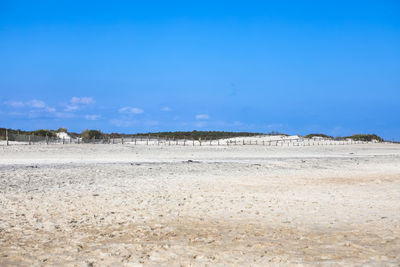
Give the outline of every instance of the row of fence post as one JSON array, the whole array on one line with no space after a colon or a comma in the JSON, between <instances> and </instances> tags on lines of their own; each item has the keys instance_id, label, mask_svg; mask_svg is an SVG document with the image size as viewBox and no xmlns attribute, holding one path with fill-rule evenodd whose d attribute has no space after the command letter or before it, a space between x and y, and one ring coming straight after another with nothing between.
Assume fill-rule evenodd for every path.
<instances>
[{"instance_id":1,"label":"row of fence post","mask_svg":"<svg viewBox=\"0 0 400 267\"><path fill-rule=\"evenodd\" d=\"M268 141L262 140L261 144L264 146L268 143L268 146L272 146L274 142L277 147L279 143L281 147L282 146L287 143L287 146L293 145L294 146L335 145L355 144L359 143L363 144L369 142L359 141L333 141L333 143L324 142L325 140L310 140L307 142L300 143L299 140L289 140L272 140ZM202 146L203 142L206 145L208 140L211 147L213 145L213 141L217 141L217 146L220 146L220 139L214 140L215 139L203 140L201 138L197 140L192 139L192 145L195 146L197 141L199 146ZM244 138L241 143L240 140L226 140L226 146L239 144L246 145ZM103 143L115 144L115 138L108 138L108 140L103 138ZM9 134L6 128L6 145L9 146ZM28 135L28 142L30 146L35 140L31 140L33 136ZM172 138L165 138L165 144L171 145L171 139ZM158 145L162 144L162 138L161 141L158 135L157 137L157 142L153 142ZM50 142L50 138L46 135L45 139L45 143L48 145ZM137 138L131 137L131 143L137 144ZM62 144L67 144L65 139L63 136L62 140L58 139L58 142L62 142ZM179 145L179 140L174 137L172 140L174 140L175 145ZM124 137L121 137L121 144L126 144ZM149 145L150 137L146 138L146 145ZM183 141L183 146L186 146L187 139L185 138ZM81 144L80 138L77 138L77 144ZM252 145L253 141L251 139L247 145ZM68 143L72 144L72 138L70 138ZM255 140L255 145L259 144L258 140ZM139 141L143 141L143 137L141 136ZM304 139L300 140L304 141Z\"/></svg>"},{"instance_id":2,"label":"row of fence post","mask_svg":"<svg viewBox=\"0 0 400 267\"><path fill-rule=\"evenodd\" d=\"M241 145L252 145L275 146L291 146L314 146L335 145L358 144L365 144L369 142L365 141L330 141L332 142L316 141L300 142L297 140L274 140L266 141L264 140L260 141L256 140L247 142L243 139L242 141L238 140L225 140L227 146L234 145L232 146ZM186 146L188 139L183 139L181 143L178 139L172 139L168 138L164 140L157 138L153 144L158 146L164 144L170 146L174 144L176 145L183 144L183 146ZM221 140L217 139L217 140L212 139L208 140L200 140L192 139L192 146L196 146L196 141L199 147L204 145L202 144L209 144L211 147L216 140L217 146L221 146ZM116 139L110 138L107 143L112 144L120 143L121 144L125 144L126 142L124 138L121 138L120 142L115 142ZM148 137L145 141L145 145L150 145L150 139ZM132 137L131 143L137 144L137 139ZM142 137L139 141L144 141Z\"/></svg>"}]
</instances>

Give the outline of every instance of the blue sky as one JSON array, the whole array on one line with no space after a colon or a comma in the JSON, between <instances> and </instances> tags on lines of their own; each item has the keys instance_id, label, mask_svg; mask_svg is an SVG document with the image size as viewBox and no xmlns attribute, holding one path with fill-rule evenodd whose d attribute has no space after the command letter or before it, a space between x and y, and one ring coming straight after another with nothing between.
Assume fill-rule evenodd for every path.
<instances>
[{"instance_id":1,"label":"blue sky","mask_svg":"<svg viewBox=\"0 0 400 267\"><path fill-rule=\"evenodd\" d=\"M79 132L85 129L100 129L107 132L139 132L173 130L223 130L268 132L273 130L296 134L322 132L333 135L347 135L357 133L376 133L388 139L400 139L400 1L34 1L2 0L0 4L0 127L29 129L66 127L70 130Z\"/></svg>"}]
</instances>

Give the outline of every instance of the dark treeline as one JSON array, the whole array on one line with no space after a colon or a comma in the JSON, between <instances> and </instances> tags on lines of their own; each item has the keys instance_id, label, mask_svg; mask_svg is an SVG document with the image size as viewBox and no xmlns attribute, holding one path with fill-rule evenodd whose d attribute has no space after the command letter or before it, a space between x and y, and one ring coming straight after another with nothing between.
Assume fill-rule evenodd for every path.
<instances>
[{"instance_id":1,"label":"dark treeline","mask_svg":"<svg viewBox=\"0 0 400 267\"><path fill-rule=\"evenodd\" d=\"M53 130L47 130L41 129L33 131L27 131L16 129L18 130L12 129L8 129L7 127L8 133L13 134L33 135L40 136L47 136L51 138L56 136L57 131ZM6 134L6 128L0 128L0 136L1 136L3 140Z\"/></svg>"},{"instance_id":2,"label":"dark treeline","mask_svg":"<svg viewBox=\"0 0 400 267\"><path fill-rule=\"evenodd\" d=\"M59 128L58 130L40 129L32 131L26 131L18 129L13 129L7 128L9 134L32 135L52 138L56 138L58 132L66 132L67 134L67 129L65 128ZM6 135L6 128L0 128L0 139L4 139ZM68 132L69 135L75 137L80 137L80 134L71 132Z\"/></svg>"},{"instance_id":3,"label":"dark treeline","mask_svg":"<svg viewBox=\"0 0 400 267\"><path fill-rule=\"evenodd\" d=\"M73 137L79 137L85 139L119 138L125 137L126 138L130 137L151 138L185 139L193 139L197 140L230 138L235 137L240 137L261 135L265 135L264 133L242 132L209 131L187 131L165 132L155 132L130 134L112 133L104 133L99 130L91 130L86 129L82 133L78 134L79 133L68 132L69 135ZM25 131L21 130L7 129L9 134L14 134L33 135L46 137L52 138L56 138L58 132L67 132L67 128L60 128L57 130L53 130L43 129L32 131ZM0 136L4 139L6 132L6 128L0 128ZM279 134L278 132L272 132L268 135L274 135Z\"/></svg>"},{"instance_id":4,"label":"dark treeline","mask_svg":"<svg viewBox=\"0 0 400 267\"><path fill-rule=\"evenodd\" d=\"M339 137L327 136L329 135L322 134L318 133L320 134L309 134L303 137L308 138L319 137L336 140L340 140L351 139L355 141L369 141L376 140L380 142L384 141L384 139L379 136L375 134L355 134L351 136Z\"/></svg>"},{"instance_id":5,"label":"dark treeline","mask_svg":"<svg viewBox=\"0 0 400 267\"><path fill-rule=\"evenodd\" d=\"M376 140L380 142L382 142L385 140L379 136L375 134L355 134L355 135L344 137L336 137L337 140L352 139L356 141L369 141Z\"/></svg>"},{"instance_id":6,"label":"dark treeline","mask_svg":"<svg viewBox=\"0 0 400 267\"><path fill-rule=\"evenodd\" d=\"M146 137L155 137L173 139L194 139L196 140L203 139L201 140L220 139L238 137L254 136L261 135L266 135L263 133L241 132L236 132L214 131L197 131L195 130L190 132L188 131L165 132L147 133L141 133L135 134L135 136Z\"/></svg>"},{"instance_id":7,"label":"dark treeline","mask_svg":"<svg viewBox=\"0 0 400 267\"><path fill-rule=\"evenodd\" d=\"M80 133L68 132L66 128L60 128L56 130L41 129L33 131L27 131L11 129L7 129L9 134L17 134L43 136L43 137L56 138L58 132L65 132L75 138L92 139L115 138L128 138L130 137L172 139L178 139L211 140L238 137L245 137L263 135L283 135L287 136L287 134L276 132L265 133L243 132L210 131L186 131L164 132L154 132L130 134L112 133L104 133L99 130L85 130ZM351 139L357 141L369 141L376 140L381 142L385 140L376 134L355 134L351 136L337 137L330 136L320 133L314 133L303 136L307 138L319 137L337 140ZM0 128L0 139L5 139L6 132L6 128Z\"/></svg>"}]
</instances>

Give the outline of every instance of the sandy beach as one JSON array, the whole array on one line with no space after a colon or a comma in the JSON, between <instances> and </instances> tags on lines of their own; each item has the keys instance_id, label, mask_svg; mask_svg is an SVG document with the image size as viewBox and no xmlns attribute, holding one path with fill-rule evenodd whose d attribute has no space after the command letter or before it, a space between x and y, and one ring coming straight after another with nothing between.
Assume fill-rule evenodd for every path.
<instances>
[{"instance_id":1,"label":"sandy beach","mask_svg":"<svg viewBox=\"0 0 400 267\"><path fill-rule=\"evenodd\" d=\"M384 143L335 146L271 147L257 145L219 146L151 146L127 144L35 145L0 146L0 266L240 266L297 265L352 266L357 265L380 266L400 266L400 145Z\"/></svg>"}]
</instances>

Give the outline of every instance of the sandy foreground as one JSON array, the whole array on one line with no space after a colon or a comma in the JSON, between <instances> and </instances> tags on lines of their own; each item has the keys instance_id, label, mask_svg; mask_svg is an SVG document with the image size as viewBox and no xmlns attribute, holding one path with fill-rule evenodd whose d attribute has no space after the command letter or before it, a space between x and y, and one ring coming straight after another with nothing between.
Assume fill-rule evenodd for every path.
<instances>
[{"instance_id":1,"label":"sandy foreground","mask_svg":"<svg viewBox=\"0 0 400 267\"><path fill-rule=\"evenodd\" d=\"M400 144L366 144L335 146L281 147L245 146L205 146L199 147L126 145L26 145L0 146L0 266L248 266L285 265L343 265L400 266Z\"/></svg>"}]
</instances>

